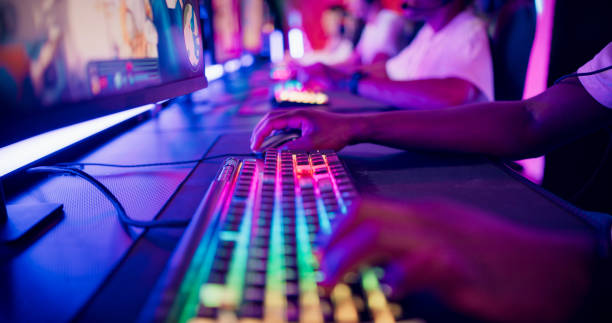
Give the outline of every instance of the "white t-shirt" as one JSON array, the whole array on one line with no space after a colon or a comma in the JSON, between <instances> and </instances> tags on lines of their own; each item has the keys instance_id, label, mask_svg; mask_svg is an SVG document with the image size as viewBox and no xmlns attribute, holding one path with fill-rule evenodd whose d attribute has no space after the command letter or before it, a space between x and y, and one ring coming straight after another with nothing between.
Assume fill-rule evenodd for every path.
<instances>
[{"instance_id":1,"label":"white t-shirt","mask_svg":"<svg viewBox=\"0 0 612 323\"><path fill-rule=\"evenodd\" d=\"M586 91L598 102L608 108L612 108L612 69L600 73L587 76L580 76L579 79ZM590 61L578 69L578 73L586 73L601 69L612 65L612 42L611 42Z\"/></svg>"},{"instance_id":2,"label":"white t-shirt","mask_svg":"<svg viewBox=\"0 0 612 323\"><path fill-rule=\"evenodd\" d=\"M371 64L378 53L381 53L393 56L399 52L399 47L402 35L403 27L404 22L400 16L393 11L386 9L382 9L378 13L374 21L367 23L364 29L355 50L360 54L362 64Z\"/></svg>"},{"instance_id":3,"label":"white t-shirt","mask_svg":"<svg viewBox=\"0 0 612 323\"><path fill-rule=\"evenodd\" d=\"M305 66L314 64L319 62L324 64L329 65L339 64L349 59L353 52L353 46L351 41L347 39L339 39L334 41L329 42L323 50L314 51L310 53L306 53L299 61L301 65Z\"/></svg>"},{"instance_id":4,"label":"white t-shirt","mask_svg":"<svg viewBox=\"0 0 612 323\"><path fill-rule=\"evenodd\" d=\"M478 88L483 95L478 101L494 100L493 83L493 70L488 37L486 29L486 23L475 15L472 9L466 9L453 18L445 27L437 32L428 24L424 25L415 38L405 49L386 63L386 70L388 77L392 80L403 81L434 78L442 78L457 77L470 82Z\"/></svg>"}]
</instances>

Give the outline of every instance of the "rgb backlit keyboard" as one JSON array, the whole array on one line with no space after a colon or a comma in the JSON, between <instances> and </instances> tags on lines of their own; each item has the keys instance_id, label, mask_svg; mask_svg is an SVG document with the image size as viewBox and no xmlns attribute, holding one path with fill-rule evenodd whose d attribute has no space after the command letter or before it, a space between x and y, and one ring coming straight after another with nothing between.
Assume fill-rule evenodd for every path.
<instances>
[{"instance_id":1,"label":"rgb backlit keyboard","mask_svg":"<svg viewBox=\"0 0 612 323\"><path fill-rule=\"evenodd\" d=\"M330 151L301 152L268 150L263 159L226 159L198 212L208 217L206 231L194 242L198 245L184 274L168 315L168 321L191 322L355 322L360 321L391 322L401 316L401 307L388 301L378 281L382 274L381 269L367 269L337 285L327 294L318 285L321 275L317 258L313 255L317 235L330 233L336 221L346 214L357 193L343 165L336 154Z\"/></svg>"}]
</instances>

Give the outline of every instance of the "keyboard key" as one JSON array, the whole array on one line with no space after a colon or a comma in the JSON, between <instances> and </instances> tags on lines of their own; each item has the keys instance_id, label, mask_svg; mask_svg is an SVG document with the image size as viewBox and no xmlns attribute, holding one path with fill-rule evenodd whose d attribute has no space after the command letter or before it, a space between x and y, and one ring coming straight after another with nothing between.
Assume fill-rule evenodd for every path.
<instances>
[{"instance_id":1,"label":"keyboard key","mask_svg":"<svg viewBox=\"0 0 612 323\"><path fill-rule=\"evenodd\" d=\"M239 317L242 318L249 318L262 319L263 317L263 302L260 302L248 301L241 305L239 312ZM240 320L241 322L245 322L246 321Z\"/></svg>"}]
</instances>

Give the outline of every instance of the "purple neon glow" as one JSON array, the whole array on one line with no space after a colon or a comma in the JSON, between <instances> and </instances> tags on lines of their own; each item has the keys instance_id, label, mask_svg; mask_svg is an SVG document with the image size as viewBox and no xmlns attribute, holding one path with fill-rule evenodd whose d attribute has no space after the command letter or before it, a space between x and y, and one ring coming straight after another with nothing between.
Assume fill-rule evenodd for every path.
<instances>
[{"instance_id":1,"label":"purple neon glow","mask_svg":"<svg viewBox=\"0 0 612 323\"><path fill-rule=\"evenodd\" d=\"M523 98L526 99L537 95L543 92L547 87L548 72L554 16L555 0L535 0L537 17L536 28L533 44L526 74L524 92ZM523 167L522 175L535 183L541 184L543 179L544 174L545 156L518 161Z\"/></svg>"}]
</instances>

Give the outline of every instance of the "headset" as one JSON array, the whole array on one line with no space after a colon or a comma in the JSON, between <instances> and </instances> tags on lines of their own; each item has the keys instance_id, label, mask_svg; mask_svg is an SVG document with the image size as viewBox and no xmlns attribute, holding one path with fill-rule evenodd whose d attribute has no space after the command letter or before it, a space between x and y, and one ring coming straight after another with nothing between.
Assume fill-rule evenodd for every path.
<instances>
[{"instance_id":1,"label":"headset","mask_svg":"<svg viewBox=\"0 0 612 323\"><path fill-rule=\"evenodd\" d=\"M419 10L433 10L441 8L447 5L453 1L454 0L441 0L440 4L436 6L426 7L413 6L408 3L407 1L403 1L401 7L404 10L410 9Z\"/></svg>"}]
</instances>

